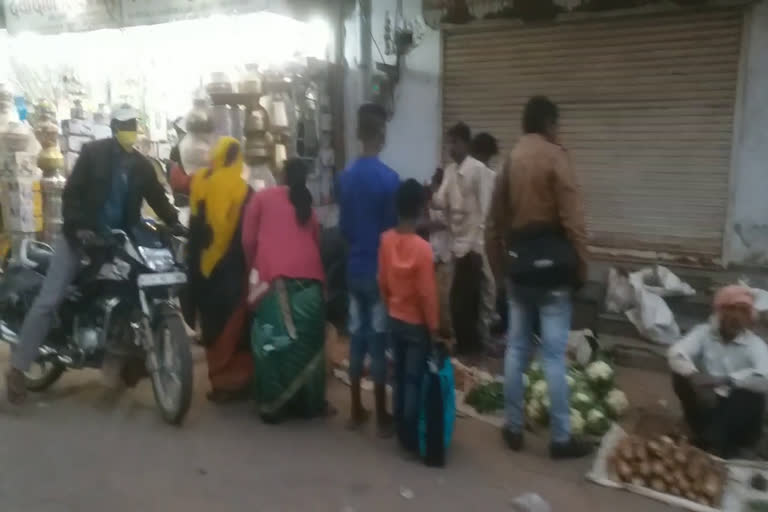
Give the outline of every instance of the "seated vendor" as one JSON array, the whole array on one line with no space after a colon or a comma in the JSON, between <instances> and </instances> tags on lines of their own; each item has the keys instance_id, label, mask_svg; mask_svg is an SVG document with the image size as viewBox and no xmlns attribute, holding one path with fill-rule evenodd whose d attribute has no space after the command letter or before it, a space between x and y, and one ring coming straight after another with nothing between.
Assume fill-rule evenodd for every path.
<instances>
[{"instance_id":1,"label":"seated vendor","mask_svg":"<svg viewBox=\"0 0 768 512\"><path fill-rule=\"evenodd\" d=\"M742 286L728 286L718 291L714 302L715 314L709 323L696 327L669 350L668 359L673 375L674 389L681 403L686 421L692 433L693 441L702 448L725 458L745 456L760 440L765 402L765 394L768 389L768 348L763 340L750 331L755 318L754 299L750 289Z\"/></svg>"}]
</instances>

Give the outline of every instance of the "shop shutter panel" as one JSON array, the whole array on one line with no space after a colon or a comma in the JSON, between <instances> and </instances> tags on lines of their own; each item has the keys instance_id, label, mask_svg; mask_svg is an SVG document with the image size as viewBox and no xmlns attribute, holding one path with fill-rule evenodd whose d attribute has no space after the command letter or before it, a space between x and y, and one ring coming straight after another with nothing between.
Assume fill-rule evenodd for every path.
<instances>
[{"instance_id":1,"label":"shop shutter panel","mask_svg":"<svg viewBox=\"0 0 768 512\"><path fill-rule=\"evenodd\" d=\"M522 107L531 95L548 95L561 106L562 137L583 183L591 244L602 248L646 250L710 258L720 256L728 198L733 119L741 41L742 12L734 9L638 17L631 17L533 26L494 22L449 29L444 33L443 118L445 128L460 120L469 124L474 132L489 131L500 139L503 151L508 151L520 135Z\"/></svg>"}]
</instances>

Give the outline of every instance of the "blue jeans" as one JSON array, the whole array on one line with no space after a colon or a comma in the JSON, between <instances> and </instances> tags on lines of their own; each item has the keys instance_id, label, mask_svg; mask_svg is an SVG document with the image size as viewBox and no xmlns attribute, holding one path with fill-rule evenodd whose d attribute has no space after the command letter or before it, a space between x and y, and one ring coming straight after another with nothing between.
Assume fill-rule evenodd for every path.
<instances>
[{"instance_id":1,"label":"blue jeans","mask_svg":"<svg viewBox=\"0 0 768 512\"><path fill-rule=\"evenodd\" d=\"M370 355L371 362L370 367L371 376L375 383L384 384L386 377L387 314L384 304L381 300L377 280L348 278L349 302L349 319L348 326L350 333L350 365L349 374L352 379L359 378L362 374L366 354Z\"/></svg>"},{"instance_id":2,"label":"blue jeans","mask_svg":"<svg viewBox=\"0 0 768 512\"><path fill-rule=\"evenodd\" d=\"M427 328L423 325L416 325L403 322L390 317L391 339L393 344L395 371L394 402L394 416L397 426L398 437L401 444L405 449L414 452L418 452L418 422L422 400L422 385L426 369L430 338Z\"/></svg>"},{"instance_id":3,"label":"blue jeans","mask_svg":"<svg viewBox=\"0 0 768 512\"><path fill-rule=\"evenodd\" d=\"M541 331L541 345L540 356L548 387L551 405L550 414L551 442L562 443L570 440L570 420L569 391L566 379L566 350L571 323L572 305L570 293L565 290L561 291L543 292L539 295L510 292L509 301L508 341L505 359L505 383L504 387L506 428L514 432L522 432L524 427L524 387L522 377L528 366L530 360L534 326L538 318Z\"/></svg>"}]
</instances>

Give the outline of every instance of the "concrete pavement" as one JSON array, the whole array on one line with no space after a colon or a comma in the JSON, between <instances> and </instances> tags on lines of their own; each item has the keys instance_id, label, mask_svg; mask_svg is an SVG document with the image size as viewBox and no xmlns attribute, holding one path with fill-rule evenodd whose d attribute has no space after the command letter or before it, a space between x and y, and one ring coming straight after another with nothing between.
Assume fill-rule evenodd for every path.
<instances>
[{"instance_id":1,"label":"concrete pavement","mask_svg":"<svg viewBox=\"0 0 768 512\"><path fill-rule=\"evenodd\" d=\"M557 512L615 511L628 512L666 511L670 509L646 499L598 487L582 479L590 461L554 463L547 459L544 439L529 439L530 448L522 454L512 454L503 448L498 431L472 420L459 420L451 461L445 470L431 469L400 456L393 441L378 440L372 431L349 433L343 429L344 413L332 419L264 426L247 405L219 408L206 403L203 395L207 387L204 366L198 364L195 401L187 422L180 430L163 424L155 411L151 391L146 382L114 403L105 400L98 372L70 373L48 393L32 397L30 406L19 413L9 412L6 404L0 412L0 509L4 512L132 512L291 511L368 512L402 510L476 511L480 512L510 510L511 499L528 490L541 494ZM330 399L338 408L345 408L347 389L335 380L330 386Z\"/></svg>"}]
</instances>

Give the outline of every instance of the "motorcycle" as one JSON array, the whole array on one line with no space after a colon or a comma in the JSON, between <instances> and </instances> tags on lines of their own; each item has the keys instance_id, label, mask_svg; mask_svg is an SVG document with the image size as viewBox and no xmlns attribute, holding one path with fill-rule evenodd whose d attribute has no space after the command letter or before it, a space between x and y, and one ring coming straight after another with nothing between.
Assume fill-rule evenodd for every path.
<instances>
[{"instance_id":1,"label":"motorcycle","mask_svg":"<svg viewBox=\"0 0 768 512\"><path fill-rule=\"evenodd\" d=\"M189 338L180 310L179 292L187 280L183 265L184 238L173 236L165 227L142 223L128 233L118 230L83 249L81 269L61 306L33 367L37 371L27 373L27 389L34 392L44 391L54 384L67 369L101 368L106 358L114 358L122 364L121 376L128 382L149 374L157 404L165 421L174 425L181 425L190 406L193 386L193 364ZM0 340L13 345L18 343L18 335L26 313L40 290L53 253L51 246L32 240L25 240L20 247L18 261L11 261L0 279Z\"/></svg>"}]
</instances>

